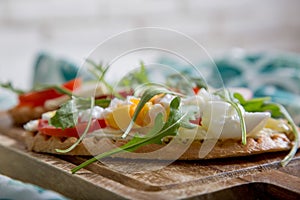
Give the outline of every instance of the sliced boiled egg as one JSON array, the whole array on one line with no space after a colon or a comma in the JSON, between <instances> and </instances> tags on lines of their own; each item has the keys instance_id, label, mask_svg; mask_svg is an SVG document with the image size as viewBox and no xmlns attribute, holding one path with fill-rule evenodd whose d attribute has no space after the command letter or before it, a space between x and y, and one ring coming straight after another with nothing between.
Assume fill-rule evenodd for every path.
<instances>
[{"instance_id":1,"label":"sliced boiled egg","mask_svg":"<svg viewBox=\"0 0 300 200\"><path fill-rule=\"evenodd\" d=\"M209 101L203 109L202 123L203 127L207 129L207 138L218 138L222 139L231 138L241 138L242 134L240 121L239 117L237 113L234 109L229 103L221 101ZM254 112L256 113L245 112L242 107L241 107L245 121L247 134L258 132L265 127L267 121L270 117L270 113L266 112Z\"/></svg>"},{"instance_id":2,"label":"sliced boiled egg","mask_svg":"<svg viewBox=\"0 0 300 200\"><path fill-rule=\"evenodd\" d=\"M107 110L106 108L105 120L107 125L112 128L116 129L120 129L124 131L126 130L130 123L132 119L138 104L140 101L140 99L135 97L131 97L127 99L127 103L121 102L119 100L119 104L116 105L114 101L114 107L110 106ZM158 113L162 113L166 121L167 113L167 112L164 106L158 103L153 103L156 101L152 98L149 102L146 102L146 103L139 113L135 121L135 123L133 128L139 128L148 126L152 126L154 122L154 120ZM159 98L159 96L156 97Z\"/></svg>"}]
</instances>

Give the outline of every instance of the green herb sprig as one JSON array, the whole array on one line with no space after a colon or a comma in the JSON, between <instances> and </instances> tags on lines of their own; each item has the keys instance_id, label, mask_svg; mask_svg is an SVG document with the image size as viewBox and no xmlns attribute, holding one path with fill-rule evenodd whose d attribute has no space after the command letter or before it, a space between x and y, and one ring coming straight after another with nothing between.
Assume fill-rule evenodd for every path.
<instances>
[{"instance_id":1,"label":"green herb sprig","mask_svg":"<svg viewBox=\"0 0 300 200\"><path fill-rule=\"evenodd\" d=\"M59 85L37 85L39 86L35 86L32 90L33 91L40 91L49 89L53 89L57 92L61 94L64 94L70 97L74 96L78 96L76 95L71 91Z\"/></svg>"},{"instance_id":2,"label":"green herb sprig","mask_svg":"<svg viewBox=\"0 0 300 200\"><path fill-rule=\"evenodd\" d=\"M66 149L56 149L57 152L62 153L66 153L72 151L84 138L88 132L89 129L92 121L92 115L93 109L91 108L93 108L95 104L95 100L94 97L91 97L90 100L91 104L90 102L90 112L89 116L88 123L84 131L78 140L68 148ZM78 115L77 116L78 118Z\"/></svg>"},{"instance_id":3,"label":"green herb sprig","mask_svg":"<svg viewBox=\"0 0 300 200\"><path fill-rule=\"evenodd\" d=\"M104 108L108 107L110 103L110 99L96 99L95 101L94 97L90 98L74 97L73 95L72 99L61 105L61 107L57 110L55 115L50 119L49 124L57 128L61 128L63 129L68 128L75 127L78 121L79 112L91 108L93 108L95 104ZM91 103L94 102L93 104Z\"/></svg>"},{"instance_id":4,"label":"green herb sprig","mask_svg":"<svg viewBox=\"0 0 300 200\"><path fill-rule=\"evenodd\" d=\"M270 102L272 98L268 97L256 98L253 98L249 100L245 100L243 96L239 93L235 93L234 92L233 97L237 99L247 112L265 112L267 111L271 113L272 117L276 118L281 117L282 117L282 113L278 104Z\"/></svg>"},{"instance_id":5,"label":"green herb sprig","mask_svg":"<svg viewBox=\"0 0 300 200\"><path fill-rule=\"evenodd\" d=\"M257 98L253 98L249 100L245 100L242 95L238 93L234 93L233 95L240 103L243 106L246 111L251 112L270 112L272 117L277 118L281 117L286 119L289 125L290 123L292 130L292 131L294 135L294 143L289 153L281 162L281 166L286 166L292 159L296 153L299 145L299 131L297 127L292 118L287 111L282 105L276 103L270 102L271 98L269 97Z\"/></svg>"},{"instance_id":6,"label":"green herb sprig","mask_svg":"<svg viewBox=\"0 0 300 200\"><path fill-rule=\"evenodd\" d=\"M97 64L93 61L89 59L86 59L86 62L90 64L93 68L89 68L89 70L96 78L99 83L103 83L107 88L111 94L112 94L118 98L122 99L123 98L117 91L116 93L112 85L107 82L104 77L105 77L110 67L111 66L104 67L102 63Z\"/></svg>"},{"instance_id":7,"label":"green herb sprig","mask_svg":"<svg viewBox=\"0 0 300 200\"><path fill-rule=\"evenodd\" d=\"M72 97L72 99L61 105L61 106L56 112L54 116L49 120L49 124L57 128L62 128L62 129L74 127L77 124L78 120L79 112L86 109L90 108L91 100L86 99L84 98Z\"/></svg>"},{"instance_id":8,"label":"green herb sprig","mask_svg":"<svg viewBox=\"0 0 300 200\"><path fill-rule=\"evenodd\" d=\"M126 138L133 126L138 116L138 115L144 106L150 99L156 95L161 94L165 94L172 93L172 92L166 89L161 87L157 87L153 86L154 87L149 87L144 93L141 98L137 106L133 115L130 123L126 130L122 136L122 138Z\"/></svg>"},{"instance_id":9,"label":"green herb sprig","mask_svg":"<svg viewBox=\"0 0 300 200\"><path fill-rule=\"evenodd\" d=\"M147 72L146 68L143 62L140 62L140 69L137 71L133 71L135 72L130 73L120 81L121 86L130 87L130 88L136 85L140 85L149 83L150 81Z\"/></svg>"},{"instance_id":10,"label":"green herb sprig","mask_svg":"<svg viewBox=\"0 0 300 200\"><path fill-rule=\"evenodd\" d=\"M169 119L164 123L162 114L158 114L155 119L155 125L145 136L141 136L137 134L130 141L124 145L120 147L98 155L84 162L70 171L75 174L77 171L98 160L119 153L126 151L131 152L137 149L142 146L155 143L160 144L162 138L168 135L176 135L179 127L184 126L190 128L194 128L194 126L190 126L186 119L188 115L180 112L178 108L180 104L180 99L178 96L174 98L170 105L170 110ZM278 107L274 111L278 112L278 108L279 108L281 115L285 117L288 121L292 128L295 135L295 143L290 152L281 162L282 166L286 166L292 159L297 151L298 145L299 143L298 130L292 119L283 106L276 104L272 104L271 108ZM242 112L239 106L239 101L232 95L227 91L218 92L216 94L235 108L241 120L243 134L244 142L246 142L246 128L244 119L242 115ZM147 101L148 101L154 96L158 94L164 93L168 93L169 91L163 88L153 88L145 91L141 99L140 104L137 108L131 122L133 122L137 118L138 114ZM269 100L264 98L265 99L258 99L248 102L248 108L257 109L254 105L265 105L257 102ZM127 130L131 130L132 126L129 126ZM246 103L242 101L243 104Z\"/></svg>"},{"instance_id":11,"label":"green herb sprig","mask_svg":"<svg viewBox=\"0 0 300 200\"><path fill-rule=\"evenodd\" d=\"M286 166L293 158L297 152L299 145L299 130L295 123L294 122L292 118L285 108L281 105L280 104L275 104L274 102L274 106L277 105L281 113L291 126L293 134L294 134L294 142L293 146L290 151L288 155L281 161L281 165L284 166Z\"/></svg>"},{"instance_id":12,"label":"green herb sprig","mask_svg":"<svg viewBox=\"0 0 300 200\"><path fill-rule=\"evenodd\" d=\"M72 96L77 96L73 94L73 92L59 85L40 85L36 86L29 91L25 91L20 89L15 88L10 81L6 83L0 83L0 87L7 89L19 95L21 95L30 92L40 91L49 89L53 89L58 92L58 93L67 95L71 97Z\"/></svg>"},{"instance_id":13,"label":"green herb sprig","mask_svg":"<svg viewBox=\"0 0 300 200\"><path fill-rule=\"evenodd\" d=\"M26 92L20 89L15 88L12 84L11 82L6 82L8 83L0 83L0 87L7 89L19 95L23 94Z\"/></svg>"},{"instance_id":14,"label":"green herb sprig","mask_svg":"<svg viewBox=\"0 0 300 200\"><path fill-rule=\"evenodd\" d=\"M161 144L162 138L168 135L176 135L178 129L181 125L181 123L184 119L186 115L184 115L180 112L178 108L180 104L180 97L175 97L172 101L170 105L170 112L168 120L164 123L163 119L163 115L161 113L156 116L155 120L155 124L153 128L146 135L142 137L136 134L129 142L124 145L120 147L98 155L84 162L70 171L74 174L79 170L98 160L118 153L126 151L131 152L137 149L142 146L149 144L155 144L153 143Z\"/></svg>"},{"instance_id":15,"label":"green herb sprig","mask_svg":"<svg viewBox=\"0 0 300 200\"><path fill-rule=\"evenodd\" d=\"M88 132L89 129L91 125L92 119L92 108L96 105L98 105L102 107L108 107L110 100L106 99L101 99L95 100L94 96L88 99L88 98L73 97L72 99L64 104L57 110L55 115L50 119L49 124L57 128L61 128L63 129L68 128L75 127L78 121L79 112L90 108L90 113L87 125L84 131L81 135L79 139L71 146L68 148L63 150L59 149L56 149L57 152L62 153L66 153L74 149L84 138Z\"/></svg>"}]
</instances>

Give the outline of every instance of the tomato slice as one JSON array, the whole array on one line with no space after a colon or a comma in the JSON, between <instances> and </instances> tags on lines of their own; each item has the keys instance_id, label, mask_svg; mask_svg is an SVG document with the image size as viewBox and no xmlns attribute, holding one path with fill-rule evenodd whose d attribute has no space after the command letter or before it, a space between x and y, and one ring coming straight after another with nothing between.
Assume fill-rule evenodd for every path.
<instances>
[{"instance_id":1,"label":"tomato slice","mask_svg":"<svg viewBox=\"0 0 300 200\"><path fill-rule=\"evenodd\" d=\"M202 126L201 121L202 123L202 118L198 118L194 120L190 120L190 123L195 124L201 126Z\"/></svg>"},{"instance_id":2,"label":"tomato slice","mask_svg":"<svg viewBox=\"0 0 300 200\"><path fill-rule=\"evenodd\" d=\"M39 91L35 91L20 95L19 96L19 105L17 106L30 106L32 107L43 106L46 100L53 99L62 96L63 94L57 92L56 90L52 89L47 89L45 90ZM62 87L63 87L71 91L81 86L82 82L80 78L77 78L63 84Z\"/></svg>"},{"instance_id":3,"label":"tomato slice","mask_svg":"<svg viewBox=\"0 0 300 200\"><path fill-rule=\"evenodd\" d=\"M87 122L82 122L76 125L75 127L62 129L63 128L57 128L48 124L48 121L44 120L39 120L38 130L43 134L52 136L69 137L74 137L78 138L82 135L86 128L87 124ZM93 119L89 128L88 133L92 132L99 129L107 127L104 119Z\"/></svg>"},{"instance_id":4,"label":"tomato slice","mask_svg":"<svg viewBox=\"0 0 300 200\"><path fill-rule=\"evenodd\" d=\"M195 94L197 94L201 88L200 88L196 86L196 87L193 88L194 95Z\"/></svg>"}]
</instances>

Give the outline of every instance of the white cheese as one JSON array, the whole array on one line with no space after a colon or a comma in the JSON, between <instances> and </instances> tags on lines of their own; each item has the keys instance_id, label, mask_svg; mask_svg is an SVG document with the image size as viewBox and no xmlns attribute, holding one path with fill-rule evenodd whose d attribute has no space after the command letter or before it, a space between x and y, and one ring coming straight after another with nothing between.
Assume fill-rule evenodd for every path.
<instances>
[{"instance_id":1,"label":"white cheese","mask_svg":"<svg viewBox=\"0 0 300 200\"><path fill-rule=\"evenodd\" d=\"M42 119L45 120L49 121L56 113L56 111L50 111L42 114Z\"/></svg>"},{"instance_id":2,"label":"white cheese","mask_svg":"<svg viewBox=\"0 0 300 200\"><path fill-rule=\"evenodd\" d=\"M196 130L187 131L187 129L182 129L181 132L182 135L186 135L185 131L186 132L194 133L199 140L199 138L203 139L206 138L217 139L238 138L242 138L242 133L240 125L240 119L235 109L228 103L222 100L218 97L214 95L209 94L205 89L201 89L198 95L193 96L182 100L182 106L185 111L193 110L192 106L196 106L194 109L194 113L196 113L196 117L200 116L202 120L201 123L202 126L197 128ZM252 113L246 112L242 106L239 106L245 121L247 134L258 132L265 126L267 121L270 117L270 113L266 112L258 112Z\"/></svg>"},{"instance_id":3,"label":"white cheese","mask_svg":"<svg viewBox=\"0 0 300 200\"><path fill-rule=\"evenodd\" d=\"M37 120L32 120L30 121L23 126L25 130L32 132L34 132L38 130L38 125L39 121Z\"/></svg>"},{"instance_id":4,"label":"white cheese","mask_svg":"<svg viewBox=\"0 0 300 200\"><path fill-rule=\"evenodd\" d=\"M83 97L98 96L103 94L107 94L108 90L107 89L103 84L99 84L94 82L90 82L82 85L83 86L77 89L73 92L74 94L75 95ZM70 99L70 97L66 95L63 95L63 96L53 99L47 100L44 105L44 106L47 110L51 110L56 109L63 103Z\"/></svg>"},{"instance_id":5,"label":"white cheese","mask_svg":"<svg viewBox=\"0 0 300 200\"><path fill-rule=\"evenodd\" d=\"M174 96L169 94L167 94L165 95L156 102L154 103L156 104L160 104L164 106L165 108L169 107L171 102L174 98Z\"/></svg>"},{"instance_id":6,"label":"white cheese","mask_svg":"<svg viewBox=\"0 0 300 200\"><path fill-rule=\"evenodd\" d=\"M92 118L95 119L99 119L103 118L104 113L104 109L102 107L96 106L94 108L93 106L92 113ZM87 122L89 119L91 113L91 109L89 109L79 112L79 117L81 122Z\"/></svg>"}]
</instances>

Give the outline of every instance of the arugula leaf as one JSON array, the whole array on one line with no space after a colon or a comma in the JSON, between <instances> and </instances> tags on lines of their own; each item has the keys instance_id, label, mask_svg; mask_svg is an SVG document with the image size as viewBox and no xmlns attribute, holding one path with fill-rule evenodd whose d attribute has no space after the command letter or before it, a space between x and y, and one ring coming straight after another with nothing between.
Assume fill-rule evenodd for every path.
<instances>
[{"instance_id":1,"label":"arugula leaf","mask_svg":"<svg viewBox=\"0 0 300 200\"><path fill-rule=\"evenodd\" d=\"M19 95L26 93L25 92L25 91L18 89L13 86L11 82L6 82L8 83L0 83L0 87L7 89Z\"/></svg>"},{"instance_id":2,"label":"arugula leaf","mask_svg":"<svg viewBox=\"0 0 300 200\"><path fill-rule=\"evenodd\" d=\"M271 99L267 97L265 98L256 98L248 100L245 100L241 94L235 92L234 96L241 104L245 109L246 111L251 112L263 112L267 111L271 113L272 117L277 118L282 117L286 119L290 125L291 125L294 136L294 143L292 148L289 153L281 162L281 166L286 166L292 159L296 153L299 145L299 131L292 118L287 111L282 105L275 103L267 102Z\"/></svg>"},{"instance_id":3,"label":"arugula leaf","mask_svg":"<svg viewBox=\"0 0 300 200\"><path fill-rule=\"evenodd\" d=\"M110 66L104 67L102 63L97 64L93 61L89 59L86 59L86 62L90 64L93 68L89 69L89 70L97 79L97 81L101 83L102 82L108 89L110 93L117 97L122 99L123 98L117 91L116 93L112 85L109 84L104 78L109 69Z\"/></svg>"},{"instance_id":4,"label":"arugula leaf","mask_svg":"<svg viewBox=\"0 0 300 200\"><path fill-rule=\"evenodd\" d=\"M95 105L98 106L103 107L101 108L105 108L108 107L111 101L111 99L96 99L95 101Z\"/></svg>"},{"instance_id":5,"label":"arugula leaf","mask_svg":"<svg viewBox=\"0 0 300 200\"><path fill-rule=\"evenodd\" d=\"M279 106L275 103L264 103L266 104L262 106L261 111L267 111L271 112L271 116L275 118L278 118L283 116L282 112Z\"/></svg>"},{"instance_id":6,"label":"arugula leaf","mask_svg":"<svg viewBox=\"0 0 300 200\"><path fill-rule=\"evenodd\" d=\"M85 110L90 108L91 102L93 98L89 99L77 97L72 97L72 99L63 104L62 105L56 112L54 116L50 119L49 124L55 127L64 129L67 128L73 127L77 124L78 120L79 113L81 110Z\"/></svg>"},{"instance_id":7,"label":"arugula leaf","mask_svg":"<svg viewBox=\"0 0 300 200\"><path fill-rule=\"evenodd\" d=\"M122 146L118 148L113 149L109 151L98 155L84 162L71 170L74 175L77 171L98 160L118 153L125 151L131 152L144 145L156 143L161 144L162 138L168 135L176 135L177 131L186 115L182 115L178 108L180 104L180 97L175 97L172 101L170 105L170 112L168 120L165 124L163 121L163 116L161 113L156 116L155 120L155 124L154 128L147 133L143 138L137 135L132 138L129 142Z\"/></svg>"},{"instance_id":8,"label":"arugula leaf","mask_svg":"<svg viewBox=\"0 0 300 200\"><path fill-rule=\"evenodd\" d=\"M89 117L87 126L86 127L84 131L81 135L79 139L72 145L68 148L63 150L59 149L56 149L57 152L62 153L66 153L74 149L84 138L88 132L89 129L92 121L92 112L93 112L92 108L93 108L95 103L95 99L92 97L91 96L90 103L91 101L90 105L90 109L91 108Z\"/></svg>"},{"instance_id":9,"label":"arugula leaf","mask_svg":"<svg viewBox=\"0 0 300 200\"><path fill-rule=\"evenodd\" d=\"M57 128L61 128L63 129L73 127L77 124L79 112L77 106L76 108L75 99L73 99L63 104L62 105L56 112L54 116L50 119L49 124Z\"/></svg>"},{"instance_id":10,"label":"arugula leaf","mask_svg":"<svg viewBox=\"0 0 300 200\"><path fill-rule=\"evenodd\" d=\"M149 81L149 80L145 66L143 62L140 62L140 71L137 72L133 74L133 77L137 80L139 84L146 83L150 82Z\"/></svg>"},{"instance_id":11,"label":"arugula leaf","mask_svg":"<svg viewBox=\"0 0 300 200\"><path fill-rule=\"evenodd\" d=\"M277 105L280 110L280 111L285 118L288 122L291 125L294 136L294 143L292 148L287 156L281 161L281 165L284 166L286 166L292 159L297 152L299 145L299 132L298 128L295 124L292 118L287 111L283 106L279 104L274 104Z\"/></svg>"},{"instance_id":12,"label":"arugula leaf","mask_svg":"<svg viewBox=\"0 0 300 200\"><path fill-rule=\"evenodd\" d=\"M143 62L140 62L140 70L133 72L129 74L124 78L122 79L120 83L122 86L129 87L134 87L134 85L139 85L143 84L148 83L150 82L147 73L147 71Z\"/></svg>"},{"instance_id":13,"label":"arugula leaf","mask_svg":"<svg viewBox=\"0 0 300 200\"><path fill-rule=\"evenodd\" d=\"M89 70L98 80L102 80L104 76L109 68L109 67L104 68L102 62L101 62L98 64L93 61L94 60L86 59L86 62L90 64L93 68L89 68Z\"/></svg>"},{"instance_id":14,"label":"arugula leaf","mask_svg":"<svg viewBox=\"0 0 300 200\"><path fill-rule=\"evenodd\" d=\"M70 100L61 106L61 108L57 110L56 114L50 119L49 124L58 128L62 128L63 129L73 127L75 127L78 121L79 112L82 110L85 110L90 108L90 113L87 126L86 127L84 131L81 135L79 139L71 146L68 148L63 150L61 149L56 149L57 152L62 153L66 153L72 150L83 140L87 133L90 127L92 120L92 108L96 105L103 107L107 107L109 105L110 101L109 99L101 99L95 100L93 96L89 99L76 97L74 97Z\"/></svg>"},{"instance_id":15,"label":"arugula leaf","mask_svg":"<svg viewBox=\"0 0 300 200\"><path fill-rule=\"evenodd\" d=\"M186 126L190 128L194 128L194 126L190 126L187 120L188 114L182 114L178 108L180 104L180 100L179 97L175 97L172 101L170 105L170 113L167 122L163 122L163 117L161 113L156 116L155 121L155 125L145 136L141 136L137 134L130 141L124 145L118 148L113 149L109 151L98 155L84 162L70 171L74 174L82 168L86 167L88 165L101 159L124 151L131 152L137 149L142 146L149 144L155 144L153 143L161 144L161 140L166 136L171 135L176 135L179 127L182 126ZM292 128L295 135L295 142L290 152L281 162L282 166L287 165L292 159L297 151L298 146L299 142L298 130L292 119L283 106L276 104L267 104L272 108L274 107L279 108L281 115L285 116ZM242 128L242 140L246 138L246 130L245 123L238 101L226 90L216 92L217 96L218 95L227 102L231 104L236 110L240 118L242 127L244 125L244 129ZM146 90L144 94L141 99L139 108L136 109L135 114L137 115L147 101L149 101L154 95L164 93L168 93L167 89L161 88L152 89ZM258 106L263 107L261 101L265 101L266 99L257 99L252 103ZM243 99L241 99L242 104L243 103L247 102ZM130 127L126 130L132 129ZM134 122L134 119L131 120Z\"/></svg>"},{"instance_id":16,"label":"arugula leaf","mask_svg":"<svg viewBox=\"0 0 300 200\"><path fill-rule=\"evenodd\" d=\"M126 138L133 126L135 121L137 118L139 113L147 102L153 97L158 94L163 94L172 93L172 92L164 88L160 88L156 87L152 86L154 87L149 87L144 93L141 98L141 99L138 104L133 115L130 123L126 130L122 136L122 138Z\"/></svg>"},{"instance_id":17,"label":"arugula leaf","mask_svg":"<svg viewBox=\"0 0 300 200\"><path fill-rule=\"evenodd\" d=\"M71 170L72 174L76 173L79 170L99 160L100 159L119 153L125 151L133 151L142 145L140 145L139 144L141 143L143 139L140 137L137 136L124 145L118 148L116 148L98 155L82 163L76 167ZM163 123L163 118L162 114L158 114L155 120L155 127L149 132L149 136L157 134L161 129L161 128L164 124Z\"/></svg>"},{"instance_id":18,"label":"arugula leaf","mask_svg":"<svg viewBox=\"0 0 300 200\"><path fill-rule=\"evenodd\" d=\"M59 85L37 85L39 86L35 86L32 90L33 91L38 91L50 89L54 89L57 92L63 94L70 96L68 97L76 96L73 92Z\"/></svg>"},{"instance_id":19,"label":"arugula leaf","mask_svg":"<svg viewBox=\"0 0 300 200\"><path fill-rule=\"evenodd\" d=\"M59 85L38 85L40 86L36 86L29 91L39 91L49 89L53 89L57 91L58 93L65 94L69 96L74 96L74 95L71 90L66 89L63 87ZM14 87L11 82L6 82L8 83L0 83L0 87L6 88L7 89L19 95L21 95L27 93L26 91L21 90Z\"/></svg>"},{"instance_id":20,"label":"arugula leaf","mask_svg":"<svg viewBox=\"0 0 300 200\"><path fill-rule=\"evenodd\" d=\"M276 118L281 117L282 117L282 113L281 113L280 109L277 104L273 103L270 102L271 98L269 97L257 98L253 98L249 100L245 100L243 96L242 95L238 93L234 93L233 96L237 99L247 112L263 112L267 111L271 113L272 117Z\"/></svg>"},{"instance_id":21,"label":"arugula leaf","mask_svg":"<svg viewBox=\"0 0 300 200\"><path fill-rule=\"evenodd\" d=\"M96 105L105 108L109 106L111 100L109 99L96 99L95 101L94 97L88 98L77 97L73 96L71 100L68 101L61 105L61 106L56 112L54 116L50 119L49 124L55 127L64 129L76 126L76 125L78 121L79 112L93 107ZM93 102L94 100L93 106L91 107L92 100Z\"/></svg>"}]
</instances>

